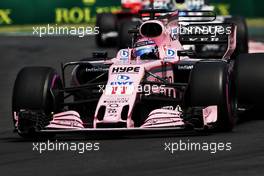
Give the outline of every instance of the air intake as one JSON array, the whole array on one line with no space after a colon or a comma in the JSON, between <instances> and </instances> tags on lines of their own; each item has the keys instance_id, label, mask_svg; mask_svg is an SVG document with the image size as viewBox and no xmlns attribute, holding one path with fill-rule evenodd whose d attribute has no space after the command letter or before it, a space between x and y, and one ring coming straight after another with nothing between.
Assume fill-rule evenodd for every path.
<instances>
[{"instance_id":1,"label":"air intake","mask_svg":"<svg viewBox=\"0 0 264 176\"><path fill-rule=\"evenodd\" d=\"M160 36L163 32L164 27L161 23L154 21L153 22L149 21L150 22L146 22L141 25L140 30L141 35L145 37L151 38L155 38Z\"/></svg>"}]
</instances>

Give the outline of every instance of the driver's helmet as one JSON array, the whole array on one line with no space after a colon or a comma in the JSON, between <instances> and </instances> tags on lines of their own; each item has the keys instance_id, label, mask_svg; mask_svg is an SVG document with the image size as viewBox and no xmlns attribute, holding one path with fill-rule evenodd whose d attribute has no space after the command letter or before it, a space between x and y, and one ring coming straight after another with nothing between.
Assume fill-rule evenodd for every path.
<instances>
[{"instance_id":1,"label":"driver's helmet","mask_svg":"<svg viewBox=\"0 0 264 176\"><path fill-rule=\"evenodd\" d=\"M159 57L158 51L158 47L154 41L152 40L147 40L143 39L145 40L139 40L139 41L135 43L134 48L134 57L138 57L143 60L146 59L144 60L158 59Z\"/></svg>"},{"instance_id":2,"label":"driver's helmet","mask_svg":"<svg viewBox=\"0 0 264 176\"><path fill-rule=\"evenodd\" d=\"M155 0L153 5L154 9L161 9L172 10L174 7L174 5L172 1L170 0Z\"/></svg>"},{"instance_id":3,"label":"driver's helmet","mask_svg":"<svg viewBox=\"0 0 264 176\"><path fill-rule=\"evenodd\" d=\"M198 10L202 10L203 6L205 5L205 1L203 0L187 0L185 1L187 9L188 10L195 10L193 11Z\"/></svg>"}]
</instances>

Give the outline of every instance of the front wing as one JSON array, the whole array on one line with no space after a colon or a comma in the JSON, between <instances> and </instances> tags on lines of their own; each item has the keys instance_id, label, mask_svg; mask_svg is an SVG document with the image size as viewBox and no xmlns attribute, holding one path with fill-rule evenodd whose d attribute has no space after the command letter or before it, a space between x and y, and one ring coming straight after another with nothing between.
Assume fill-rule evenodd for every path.
<instances>
[{"instance_id":1,"label":"front wing","mask_svg":"<svg viewBox=\"0 0 264 176\"><path fill-rule=\"evenodd\" d=\"M139 127L119 127L115 128L108 126L106 121L106 127L102 128L88 127L84 124L80 118L78 113L74 111L68 111L56 114L52 117L48 124L39 128L35 128L37 133L44 133L67 134L73 134L77 133L82 134L104 134L117 133L115 134L140 133L152 134L159 133L169 133L182 132L186 133L188 131L199 131L211 128L213 123L217 121L217 106L210 106L203 109L202 110L203 115L202 116L203 126L197 126L190 121L184 119L183 114L179 110L157 109L152 111L148 116L144 123ZM35 122L31 123L39 127L39 121L37 118ZM21 118L19 123L23 123L23 118ZM19 128L18 127L18 132L23 133ZM39 118L42 116L41 115L35 116ZM20 117L26 117L28 116L22 115ZM34 121L34 118L30 118ZM31 116L33 114L28 114ZM113 124L112 122L108 124ZM121 123L125 124L124 122Z\"/></svg>"}]
</instances>

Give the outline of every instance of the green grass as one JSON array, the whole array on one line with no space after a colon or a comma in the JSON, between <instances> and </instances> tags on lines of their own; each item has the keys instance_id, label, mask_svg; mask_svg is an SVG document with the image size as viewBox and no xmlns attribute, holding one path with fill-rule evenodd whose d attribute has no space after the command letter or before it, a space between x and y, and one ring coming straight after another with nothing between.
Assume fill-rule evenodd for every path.
<instances>
[{"instance_id":1,"label":"green grass","mask_svg":"<svg viewBox=\"0 0 264 176\"><path fill-rule=\"evenodd\" d=\"M260 27L264 28L264 18L258 18L254 19L247 19L246 21L248 26L251 27Z\"/></svg>"}]
</instances>

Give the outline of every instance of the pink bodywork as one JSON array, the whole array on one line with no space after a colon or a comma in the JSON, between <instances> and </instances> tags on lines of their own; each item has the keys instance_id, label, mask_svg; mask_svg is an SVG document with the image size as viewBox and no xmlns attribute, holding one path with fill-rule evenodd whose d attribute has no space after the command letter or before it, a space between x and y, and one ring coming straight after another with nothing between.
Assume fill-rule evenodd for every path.
<instances>
[{"instance_id":1,"label":"pink bodywork","mask_svg":"<svg viewBox=\"0 0 264 176\"><path fill-rule=\"evenodd\" d=\"M78 112L74 111L65 111L67 112L63 112L53 115L53 119L47 127L48 128L58 128L75 129L82 129L84 128L83 123Z\"/></svg>"},{"instance_id":2,"label":"pink bodywork","mask_svg":"<svg viewBox=\"0 0 264 176\"><path fill-rule=\"evenodd\" d=\"M177 55L177 50L182 50L183 48L178 40L173 40L171 36L170 36L172 28L177 27L178 21L175 20L168 23L155 20L151 20L144 23L156 23L162 26L162 34L155 38L151 38L158 46L160 60L140 60L140 58L132 58L133 49L129 48L119 50L116 57L111 59L112 65L109 69L109 78L104 92L99 100L94 116L93 127L95 130L98 124L111 124L121 122L126 123L126 128L135 128L134 122L132 119L132 114L135 103L140 100L141 95L139 93L138 87L145 74L145 71L151 71L158 69L162 66L167 68L167 72L155 72L155 75L166 77L174 77L171 66L179 61L179 57ZM181 117L182 113L179 109L157 109L152 111L148 116L144 123L140 128L159 128L180 126L184 126L185 122ZM81 121L78 113L74 111L67 111L65 112L53 115L53 119L47 127L47 128L68 129L84 129L83 122ZM203 109L203 120L205 126L217 121L217 106L212 105ZM225 57L230 56L234 50L235 46L235 35L236 29L233 29L228 45L228 49L225 54ZM129 106L126 120L122 120L121 115L123 107L128 105ZM104 117L99 120L98 117L99 109L103 106L105 106L105 110ZM175 51L173 55L168 56L167 50ZM181 57L182 60L189 60L189 57ZM122 70L128 69L130 70L122 73ZM149 78L150 82L154 78Z\"/></svg>"}]
</instances>

